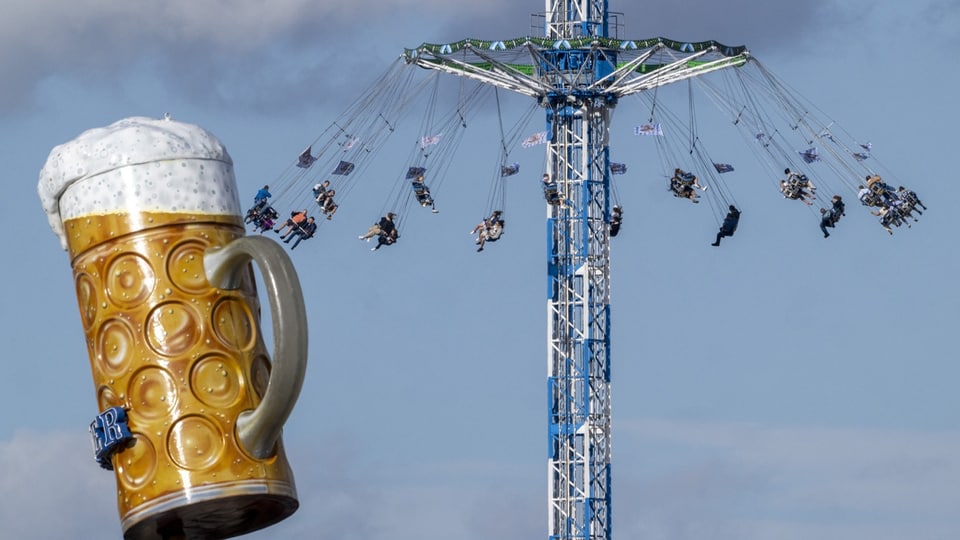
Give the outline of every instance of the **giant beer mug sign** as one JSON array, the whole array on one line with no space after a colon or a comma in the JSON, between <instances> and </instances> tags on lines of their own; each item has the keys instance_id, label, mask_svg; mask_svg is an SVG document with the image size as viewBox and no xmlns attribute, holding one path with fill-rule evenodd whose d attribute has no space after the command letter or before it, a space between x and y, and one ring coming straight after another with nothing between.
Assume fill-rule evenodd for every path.
<instances>
[{"instance_id":1,"label":"giant beer mug sign","mask_svg":"<svg viewBox=\"0 0 960 540\"><path fill-rule=\"evenodd\" d=\"M97 462L116 475L118 508L124 536L129 539L228 538L268 526L290 516L298 507L295 484L279 435L300 391L306 364L307 328L300 284L289 257L273 239L245 236L232 161L222 143L201 127L171 120L134 117L82 133L78 138L54 148L40 174L38 192L53 229L70 258L81 323L85 333L98 409L89 427ZM260 268L273 324L272 354L268 353L260 325L260 307L251 260Z\"/></svg>"}]
</instances>

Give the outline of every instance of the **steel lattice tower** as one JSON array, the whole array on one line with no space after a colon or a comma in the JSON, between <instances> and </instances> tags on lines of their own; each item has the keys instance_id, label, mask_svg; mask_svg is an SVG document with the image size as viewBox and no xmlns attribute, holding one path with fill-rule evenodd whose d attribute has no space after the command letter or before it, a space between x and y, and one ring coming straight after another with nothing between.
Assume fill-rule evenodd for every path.
<instances>
[{"instance_id":1,"label":"steel lattice tower","mask_svg":"<svg viewBox=\"0 0 960 540\"><path fill-rule=\"evenodd\" d=\"M685 43L661 39L630 41L609 37L607 0L546 0L543 38L527 37L504 41L465 40L449 44L425 44L404 53L409 63L475 79L536 98L547 114L547 174L555 180L566 202L561 205L547 205L547 243L548 513L550 540L609 540L611 536L611 482L610 245L609 226L611 206L610 188L609 129L612 111L622 97L726 67L741 65L749 53L742 47L727 47L715 42Z\"/></svg>"}]
</instances>

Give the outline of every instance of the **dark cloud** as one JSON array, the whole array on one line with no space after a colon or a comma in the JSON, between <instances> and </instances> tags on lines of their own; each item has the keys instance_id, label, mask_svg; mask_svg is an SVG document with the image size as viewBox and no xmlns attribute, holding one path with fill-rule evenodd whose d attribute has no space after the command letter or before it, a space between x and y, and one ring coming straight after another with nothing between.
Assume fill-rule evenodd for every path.
<instances>
[{"instance_id":1,"label":"dark cloud","mask_svg":"<svg viewBox=\"0 0 960 540\"><path fill-rule=\"evenodd\" d=\"M642 4L625 0L612 0L609 7L611 35L622 38L639 39L662 37L684 41L715 40L728 45L745 45L750 48L767 50L794 49L806 39L813 39L824 28L822 22L825 18L837 20L833 0L813 0L806 2L783 3L758 0L734 0L722 2L700 0L677 3ZM532 15L543 13L543 3L519 3L502 4L497 10L478 14L469 18L449 19L444 27L439 29L434 41L451 40L462 37L493 38L512 37L520 35L541 35L543 19Z\"/></svg>"},{"instance_id":2,"label":"dark cloud","mask_svg":"<svg viewBox=\"0 0 960 540\"><path fill-rule=\"evenodd\" d=\"M364 65L363 58L379 58L384 69L403 49L425 43L445 43L467 38L492 39L541 34L543 25L543 3L494 2L486 4L486 9L425 12L398 11L394 20L371 23L365 35L385 37L381 40L375 37L359 41L338 29L334 34L317 34L302 37L301 46L315 51L330 50L322 44L332 42L353 44L338 54L314 54L312 63L304 63L299 73L307 81L313 81L305 88L322 89L333 92L329 96L346 104L359 87L352 68L345 68L345 63L355 67ZM825 0L802 6L777 9L759 0L742 0L730 8L717 6L715 2L696 2L683 7L659 6L656 21L649 22L630 5L626 14L618 14L616 20L622 25L615 30L618 37L643 38L661 36L675 39L694 40L712 39L729 44L763 45L784 50L796 47L802 39L812 39L819 28L813 24L818 10L827 9ZM302 95L302 89L286 88L300 100L309 100L309 96ZM786 33L798 36L788 43L780 37ZM768 19L770 23L757 26L754 21ZM731 23L717 26L716 21L728 19ZM276 92L282 92L281 80L277 80ZM730 15L750 11L750 16ZM613 1L611 12L618 9ZM370 21L356 22L369 25Z\"/></svg>"},{"instance_id":3,"label":"dark cloud","mask_svg":"<svg viewBox=\"0 0 960 540\"><path fill-rule=\"evenodd\" d=\"M63 9L43 11L40 4L0 24L0 51L0 114L29 106L40 83L55 76L91 89L90 93L109 93L149 74L157 90L169 99L215 110L234 110L263 114L295 115L307 110L339 111L402 54L402 50L426 42L447 42L469 37L488 39L541 34L543 3L500 0L476 4L458 5L432 0L403 5L387 0L363 0L346 4L329 5L301 0L284 0L273 3L268 14L255 2L237 2L233 10L221 13L200 5L162 4L140 9L84 0ZM745 45L761 58L800 52L804 46L843 28L850 28L863 13L863 6L835 6L831 0L816 0L800 3L773 3L760 0L702 1L645 5L619 0L609 3L614 17L611 33L624 38L666 37L686 41L715 40L728 45ZM956 2L940 1L927 9L928 18L956 12Z\"/></svg>"},{"instance_id":4,"label":"dark cloud","mask_svg":"<svg viewBox=\"0 0 960 540\"><path fill-rule=\"evenodd\" d=\"M822 13L832 3L828 0L813 0L805 2L775 2L752 0L732 0L724 2L708 1L661 3L655 5L656 9L635 10L629 1L613 2L612 10L623 12L621 18L627 36L646 37L659 36L684 41L715 40L728 45L744 45L754 51L787 48L795 49L797 45L819 31L817 21L822 19Z\"/></svg>"},{"instance_id":5,"label":"dark cloud","mask_svg":"<svg viewBox=\"0 0 960 540\"><path fill-rule=\"evenodd\" d=\"M84 0L51 11L39 1L1 22L3 51L0 55L0 111L11 111L28 105L38 84L54 75L91 87L114 88L130 77L142 76L144 68L153 73L161 89L201 106L292 114L310 104L332 101L342 104L359 85L374 79L377 65L384 68L407 48L426 42L446 42L466 37L493 38L540 34L543 21L531 15L544 9L541 3L497 1L463 6L430 0L407 6L383 0L367 0L332 7L302 0L285 0L273 3L268 14L254 2L237 2L229 13L194 4L163 4L137 7ZM771 6L761 1L741 0L733 5L701 2L681 8L659 5L654 19L613 3L611 11L629 11L616 19L624 23L623 34L635 37L662 35L679 39L713 39L734 43L776 42L775 36L804 34L816 10L810 6Z\"/></svg>"}]
</instances>

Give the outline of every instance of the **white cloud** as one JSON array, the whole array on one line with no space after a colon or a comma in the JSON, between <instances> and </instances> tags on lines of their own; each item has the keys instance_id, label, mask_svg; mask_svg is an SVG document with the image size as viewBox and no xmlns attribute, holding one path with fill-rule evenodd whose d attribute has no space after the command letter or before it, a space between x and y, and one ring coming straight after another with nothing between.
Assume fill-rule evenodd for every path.
<instances>
[{"instance_id":1,"label":"white cloud","mask_svg":"<svg viewBox=\"0 0 960 540\"><path fill-rule=\"evenodd\" d=\"M652 540L808 540L935 538L960 538L960 522L955 513L960 501L960 433L915 432L886 430L805 428L646 419L617 422L614 441L613 523L616 536ZM267 539L306 537L318 531L343 540L522 539L546 533L545 466L504 462L438 462L425 455L421 463L392 463L380 452L358 446L358 439L347 433L322 433L323 440L304 441L289 436L288 451L295 473L302 508L288 520L250 536ZM113 474L99 469L92 459L85 433L18 433L9 441L0 441L0 498L0 516L5 536L21 539L119 537L119 522L113 498Z\"/></svg>"},{"instance_id":2,"label":"white cloud","mask_svg":"<svg viewBox=\"0 0 960 540\"><path fill-rule=\"evenodd\" d=\"M63 432L41 433L18 430L10 441L0 441L0 489L0 520L5 538L32 539L63 538L104 538L119 537L121 532L117 515L113 473L101 469L93 459L90 440L85 432Z\"/></svg>"},{"instance_id":3,"label":"white cloud","mask_svg":"<svg viewBox=\"0 0 960 540\"><path fill-rule=\"evenodd\" d=\"M541 486L529 481L528 475L540 479L540 470L519 473L502 464L478 463L427 463L403 465L369 461L371 450L357 447L355 439L346 433L324 433L325 438L286 447L294 472L301 507L294 515L279 524L248 535L252 539L314 538L322 530L322 536L342 540L414 540L497 537L520 540L538 532L543 520L540 501ZM50 433L17 432L10 441L0 441L0 523L4 523L3 537L21 540L44 540L54 538L120 538L121 532L114 496L114 473L100 469L94 461L86 433Z\"/></svg>"},{"instance_id":4,"label":"white cloud","mask_svg":"<svg viewBox=\"0 0 960 540\"><path fill-rule=\"evenodd\" d=\"M615 449L628 445L640 456L634 469L622 462L623 453L615 452L615 470L627 473L615 486L615 493L633 492L639 495L634 501L637 518L625 524L622 516L617 522L643 538L791 539L796 538L840 539L845 538L943 538L960 536L960 523L955 512L960 500L960 433L919 432L853 428L843 429L782 427L647 419L619 422Z\"/></svg>"}]
</instances>

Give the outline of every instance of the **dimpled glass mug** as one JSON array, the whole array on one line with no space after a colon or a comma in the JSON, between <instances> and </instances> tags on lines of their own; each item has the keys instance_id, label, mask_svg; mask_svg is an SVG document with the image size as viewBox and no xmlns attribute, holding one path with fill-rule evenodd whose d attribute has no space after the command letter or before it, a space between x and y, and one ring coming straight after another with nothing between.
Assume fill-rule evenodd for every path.
<instances>
[{"instance_id":1,"label":"dimpled glass mug","mask_svg":"<svg viewBox=\"0 0 960 540\"><path fill-rule=\"evenodd\" d=\"M90 426L98 459L104 468L115 470L119 513L125 539L227 538L262 528L286 518L298 508L294 480L280 440L281 430L299 394L306 366L307 328L300 284L289 257L275 241L262 237L246 237L231 159L220 141L201 127L171 120L130 117L103 128L88 130L74 140L53 148L40 175L38 191L52 228L69 254L100 414ZM260 309L251 261L257 262L270 303L274 339L272 361L265 348L259 321Z\"/></svg>"}]
</instances>

